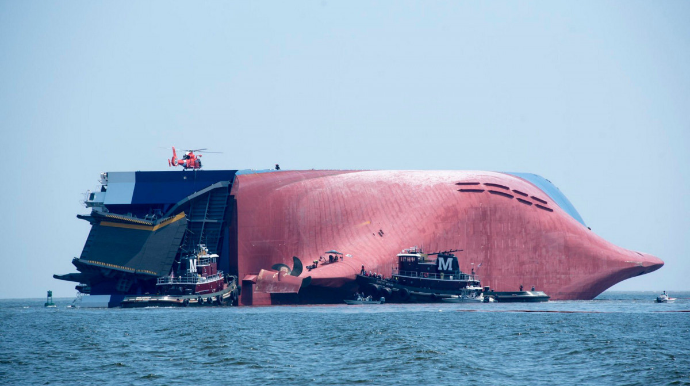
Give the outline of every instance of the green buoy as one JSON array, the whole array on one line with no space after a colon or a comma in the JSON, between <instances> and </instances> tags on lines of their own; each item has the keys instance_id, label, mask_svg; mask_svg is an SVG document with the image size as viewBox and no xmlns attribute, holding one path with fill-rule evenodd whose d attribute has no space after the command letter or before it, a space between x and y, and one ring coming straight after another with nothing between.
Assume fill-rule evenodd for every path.
<instances>
[{"instance_id":1,"label":"green buoy","mask_svg":"<svg viewBox=\"0 0 690 386\"><path fill-rule=\"evenodd\" d=\"M56 308L56 306L53 302L53 300L52 291L48 290L50 291L47 291L47 300L45 304L44 303L44 307L49 307Z\"/></svg>"}]
</instances>

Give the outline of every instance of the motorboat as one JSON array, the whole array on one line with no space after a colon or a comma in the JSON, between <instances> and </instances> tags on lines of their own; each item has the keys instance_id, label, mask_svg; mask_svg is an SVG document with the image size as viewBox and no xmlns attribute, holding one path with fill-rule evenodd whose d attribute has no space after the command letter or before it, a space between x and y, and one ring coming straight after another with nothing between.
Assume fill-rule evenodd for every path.
<instances>
[{"instance_id":1,"label":"motorboat","mask_svg":"<svg viewBox=\"0 0 690 386\"><path fill-rule=\"evenodd\" d=\"M483 292L468 291L459 295L453 295L440 299L444 302L451 303L475 303L492 302L495 300L491 297L484 297ZM470 291L475 288L470 287ZM481 288L478 289L481 291Z\"/></svg>"},{"instance_id":2,"label":"motorboat","mask_svg":"<svg viewBox=\"0 0 690 386\"><path fill-rule=\"evenodd\" d=\"M371 296L363 297L359 295L357 295L355 299L348 299L344 300L346 304L351 305L364 305L381 304L385 302L385 298L383 298L383 297L378 300L374 300Z\"/></svg>"},{"instance_id":3,"label":"motorboat","mask_svg":"<svg viewBox=\"0 0 690 386\"><path fill-rule=\"evenodd\" d=\"M661 295L657 296L656 301L658 303L670 303L675 301L676 299L677 298L672 298L664 291Z\"/></svg>"}]
</instances>

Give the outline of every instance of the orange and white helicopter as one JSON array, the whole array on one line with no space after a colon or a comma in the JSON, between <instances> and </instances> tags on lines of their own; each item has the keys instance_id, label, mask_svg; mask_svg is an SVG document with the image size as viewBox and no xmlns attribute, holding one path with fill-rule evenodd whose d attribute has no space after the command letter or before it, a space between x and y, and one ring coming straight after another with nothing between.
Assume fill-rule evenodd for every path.
<instances>
[{"instance_id":1,"label":"orange and white helicopter","mask_svg":"<svg viewBox=\"0 0 690 386\"><path fill-rule=\"evenodd\" d=\"M222 153L220 152L214 152L208 151L204 148L200 149L185 149L182 158L178 160L175 147L172 147L173 154L172 158L168 160L169 166L182 166L184 170L189 169L200 169L202 165L200 158L203 154L193 154L196 153Z\"/></svg>"}]
</instances>

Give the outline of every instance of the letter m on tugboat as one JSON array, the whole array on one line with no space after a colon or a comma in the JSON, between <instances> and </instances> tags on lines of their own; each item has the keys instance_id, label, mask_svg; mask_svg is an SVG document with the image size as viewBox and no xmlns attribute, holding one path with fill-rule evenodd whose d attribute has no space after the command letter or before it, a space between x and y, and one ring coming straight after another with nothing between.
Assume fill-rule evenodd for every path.
<instances>
[{"instance_id":1,"label":"letter m on tugboat","mask_svg":"<svg viewBox=\"0 0 690 386\"><path fill-rule=\"evenodd\" d=\"M446 272L455 271L453 270L457 268L458 263L457 262L457 258L448 256L448 257L439 256L437 259L437 270L440 272ZM456 268L453 267L453 266L455 262Z\"/></svg>"},{"instance_id":2,"label":"letter m on tugboat","mask_svg":"<svg viewBox=\"0 0 690 386\"><path fill-rule=\"evenodd\" d=\"M460 272L459 265L457 257L452 253L456 252L460 252L464 250L459 249L457 250L452 250L433 253L428 254L428 256L437 255L436 264L436 271L439 273L453 274L454 273L459 274Z\"/></svg>"}]
</instances>

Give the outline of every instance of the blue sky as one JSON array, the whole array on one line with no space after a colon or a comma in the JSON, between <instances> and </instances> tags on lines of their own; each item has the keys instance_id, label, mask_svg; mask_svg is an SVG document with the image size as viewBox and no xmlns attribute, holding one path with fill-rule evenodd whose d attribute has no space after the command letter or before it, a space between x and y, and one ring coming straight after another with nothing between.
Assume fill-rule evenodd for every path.
<instances>
[{"instance_id":1,"label":"blue sky","mask_svg":"<svg viewBox=\"0 0 690 386\"><path fill-rule=\"evenodd\" d=\"M88 211L79 203L85 190L95 188L101 171L167 170L168 146L205 147L224 153L205 157L209 169L267 168L277 163L288 169L466 169L539 173L563 191L595 233L620 246L657 255L667 263L660 271L623 282L613 290L689 290L690 264L690 172L690 3L685 1L621 1L359 2L343 1L251 2L49 2L0 0L0 125L4 167L0 171L4 223L0 237L5 278L0 282L0 297L42 297L49 288L59 297L74 296L73 284L52 279L52 274L74 272L70 259L80 254L90 226L74 216Z\"/></svg>"}]
</instances>

